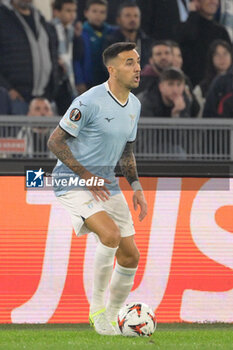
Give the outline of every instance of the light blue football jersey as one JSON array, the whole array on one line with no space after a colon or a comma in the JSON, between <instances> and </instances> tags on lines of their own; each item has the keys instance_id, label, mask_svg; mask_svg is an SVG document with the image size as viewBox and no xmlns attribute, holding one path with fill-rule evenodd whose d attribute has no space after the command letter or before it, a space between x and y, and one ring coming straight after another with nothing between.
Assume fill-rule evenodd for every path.
<instances>
[{"instance_id":1,"label":"light blue football jersey","mask_svg":"<svg viewBox=\"0 0 233 350\"><path fill-rule=\"evenodd\" d=\"M105 184L110 191L112 196L120 191L114 171L115 167L123 152L127 142L132 142L136 139L137 128L141 107L139 100L131 92L125 105L122 105L111 92L107 82L92 88L75 99L61 120L59 126L72 136L66 141L74 156L84 167L95 175L103 177L111 181L111 184ZM67 179L71 176L79 177L59 160L52 174L57 179ZM75 187L71 185L64 187L57 180L54 186L55 193L58 197Z\"/></svg>"}]
</instances>

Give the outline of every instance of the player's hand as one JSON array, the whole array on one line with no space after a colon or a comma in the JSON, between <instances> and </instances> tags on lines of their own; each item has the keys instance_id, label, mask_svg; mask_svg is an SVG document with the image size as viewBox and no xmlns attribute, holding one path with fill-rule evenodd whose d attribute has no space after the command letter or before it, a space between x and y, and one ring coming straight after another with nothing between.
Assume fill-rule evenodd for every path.
<instances>
[{"instance_id":1,"label":"player's hand","mask_svg":"<svg viewBox=\"0 0 233 350\"><path fill-rule=\"evenodd\" d=\"M109 191L105 185L101 186L95 185L89 185L91 186L86 185L86 188L92 193L94 197L97 201L101 200L104 201L109 199L110 193ZM87 183L87 180L93 179L91 178L97 179L97 184L100 179L104 180L104 183L107 183L109 184L112 183L108 180L102 177L97 176L88 171L87 171L81 176Z\"/></svg>"},{"instance_id":2,"label":"player's hand","mask_svg":"<svg viewBox=\"0 0 233 350\"><path fill-rule=\"evenodd\" d=\"M145 217L147 214L147 203L144 196L143 192L144 191L138 190L134 192L133 198L133 202L135 211L137 210L139 204L140 208L139 221L142 221Z\"/></svg>"}]
</instances>

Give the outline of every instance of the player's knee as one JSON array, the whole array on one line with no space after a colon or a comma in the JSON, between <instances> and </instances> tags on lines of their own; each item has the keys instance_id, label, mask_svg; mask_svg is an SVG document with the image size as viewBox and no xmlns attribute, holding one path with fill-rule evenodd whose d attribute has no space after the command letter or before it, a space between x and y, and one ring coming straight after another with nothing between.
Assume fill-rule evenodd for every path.
<instances>
[{"instance_id":1,"label":"player's knee","mask_svg":"<svg viewBox=\"0 0 233 350\"><path fill-rule=\"evenodd\" d=\"M103 238L102 243L110 247L112 247L114 248L119 246L120 241L121 237L119 228L116 226L112 228L107 230L107 231Z\"/></svg>"},{"instance_id":2,"label":"player's knee","mask_svg":"<svg viewBox=\"0 0 233 350\"><path fill-rule=\"evenodd\" d=\"M140 254L137 248L130 257L129 261L129 265L131 265L128 267L137 267L140 259Z\"/></svg>"},{"instance_id":3,"label":"player's knee","mask_svg":"<svg viewBox=\"0 0 233 350\"><path fill-rule=\"evenodd\" d=\"M124 266L125 267L132 268L136 268L138 265L140 258L140 254L138 250L139 249L135 249L131 254L127 256L121 257L121 261L120 265Z\"/></svg>"}]
</instances>

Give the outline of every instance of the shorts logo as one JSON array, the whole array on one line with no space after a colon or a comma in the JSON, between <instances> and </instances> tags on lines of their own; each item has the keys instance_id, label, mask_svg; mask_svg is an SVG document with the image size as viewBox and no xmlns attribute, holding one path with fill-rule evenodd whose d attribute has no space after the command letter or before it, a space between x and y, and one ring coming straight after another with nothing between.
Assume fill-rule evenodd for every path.
<instances>
[{"instance_id":1,"label":"shorts logo","mask_svg":"<svg viewBox=\"0 0 233 350\"><path fill-rule=\"evenodd\" d=\"M82 203L86 205L87 205L89 209L93 208L94 204L92 203L93 201L93 199L92 199L87 202Z\"/></svg>"},{"instance_id":2,"label":"shorts logo","mask_svg":"<svg viewBox=\"0 0 233 350\"><path fill-rule=\"evenodd\" d=\"M26 187L29 188L43 188L44 186L44 181L43 177L44 173L42 170L42 168L41 167L38 171L32 170L27 170L26 173Z\"/></svg>"},{"instance_id":3,"label":"shorts logo","mask_svg":"<svg viewBox=\"0 0 233 350\"><path fill-rule=\"evenodd\" d=\"M76 108L72 110L70 114L70 120L74 121L75 122L80 120L81 118L81 113L79 109Z\"/></svg>"}]
</instances>

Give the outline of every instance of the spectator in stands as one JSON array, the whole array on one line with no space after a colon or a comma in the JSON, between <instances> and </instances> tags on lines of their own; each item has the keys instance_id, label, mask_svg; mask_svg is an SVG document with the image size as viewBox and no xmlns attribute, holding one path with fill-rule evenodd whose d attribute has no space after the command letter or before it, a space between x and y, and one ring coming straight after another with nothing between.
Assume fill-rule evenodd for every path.
<instances>
[{"instance_id":1,"label":"spectator in stands","mask_svg":"<svg viewBox=\"0 0 233 350\"><path fill-rule=\"evenodd\" d=\"M0 115L8 115L12 114L11 101L8 92L5 88L1 87L0 88Z\"/></svg>"},{"instance_id":2,"label":"spectator in stands","mask_svg":"<svg viewBox=\"0 0 233 350\"><path fill-rule=\"evenodd\" d=\"M188 10L189 0L136 0L143 14L142 21L142 28L146 33L148 35L155 40L176 40L176 33L175 29L178 24L186 19L188 14Z\"/></svg>"},{"instance_id":3,"label":"spectator in stands","mask_svg":"<svg viewBox=\"0 0 233 350\"><path fill-rule=\"evenodd\" d=\"M70 82L73 87L75 86L74 80L73 63L73 49L74 29L73 24L76 18L77 14L77 0L55 0L53 4L53 8L56 15L53 21L53 23L56 29L58 38L58 50L59 64L67 74L69 78Z\"/></svg>"},{"instance_id":4,"label":"spectator in stands","mask_svg":"<svg viewBox=\"0 0 233 350\"><path fill-rule=\"evenodd\" d=\"M175 68L168 68L161 73L159 80L158 88L148 90L138 95L139 100L141 101L142 107L141 113L143 117L153 117L188 118L190 117L190 101L185 92L185 77L182 71ZM166 137L164 134L159 139L156 133L153 137L154 152L169 154L175 154L181 158L186 158L186 151L182 145L183 141L181 136L178 141L170 137Z\"/></svg>"},{"instance_id":5,"label":"spectator in stands","mask_svg":"<svg viewBox=\"0 0 233 350\"><path fill-rule=\"evenodd\" d=\"M182 54L181 49L178 43L174 41L169 41L171 40L167 41L171 48L172 52L173 59L172 60L172 66L174 67L182 70L183 64L183 58Z\"/></svg>"},{"instance_id":6,"label":"spectator in stands","mask_svg":"<svg viewBox=\"0 0 233 350\"><path fill-rule=\"evenodd\" d=\"M219 76L214 80L210 87L207 95L203 113L203 118L233 118L233 67L227 73Z\"/></svg>"},{"instance_id":7,"label":"spectator in stands","mask_svg":"<svg viewBox=\"0 0 233 350\"><path fill-rule=\"evenodd\" d=\"M159 80L158 88L151 88L141 93L137 96L141 102L142 106L142 110L141 115L147 117L171 117L175 118L182 117L190 117L190 101L185 92L185 77L182 71L175 68L168 68L161 73Z\"/></svg>"},{"instance_id":8,"label":"spectator in stands","mask_svg":"<svg viewBox=\"0 0 233 350\"><path fill-rule=\"evenodd\" d=\"M120 27L113 34L109 36L106 42L106 47L117 42L132 42L136 43L138 52L141 58L141 69L148 63L149 57L149 53L151 45L151 39L140 29L141 19L141 12L136 2L128 1L124 1L119 7L117 15L117 23Z\"/></svg>"},{"instance_id":9,"label":"spectator in stands","mask_svg":"<svg viewBox=\"0 0 233 350\"><path fill-rule=\"evenodd\" d=\"M59 73L60 81L58 94L61 96L61 103L57 102L59 113L60 115L64 114L67 109L72 101L77 95L75 84L74 72L73 67L73 50L74 32L74 28L73 24L77 16L77 0L55 0L53 4L53 8L55 17L52 23L53 23L56 29L58 40L58 45ZM62 95L64 96L62 99Z\"/></svg>"},{"instance_id":10,"label":"spectator in stands","mask_svg":"<svg viewBox=\"0 0 233 350\"><path fill-rule=\"evenodd\" d=\"M184 61L184 71L191 80L194 86L198 84L203 79L205 71L207 50L212 42L217 39L221 39L230 43L230 38L225 28L214 21L214 17L219 5L219 0L200 0L191 3L192 5L190 14L186 22L180 24L177 29L177 37L182 49Z\"/></svg>"},{"instance_id":11,"label":"spectator in stands","mask_svg":"<svg viewBox=\"0 0 233 350\"><path fill-rule=\"evenodd\" d=\"M102 61L102 54L106 38L114 29L105 22L107 15L108 4L106 0L88 0L86 5L85 16L87 20L83 26L83 31L81 37L76 39L75 45L76 47L75 52L81 51L82 55L79 54L79 57L74 57L74 65L76 84L78 92L81 94L89 88L102 83L107 79L108 75Z\"/></svg>"},{"instance_id":12,"label":"spectator in stands","mask_svg":"<svg viewBox=\"0 0 233 350\"><path fill-rule=\"evenodd\" d=\"M200 106L198 101L196 97L193 92L193 87L191 81L188 76L185 75L185 91L187 96L190 100L191 104L191 116L197 116L200 112ZM171 47L173 57L172 66L174 67L182 70L183 64L183 59L181 50L179 44L173 41L167 41Z\"/></svg>"},{"instance_id":13,"label":"spectator in stands","mask_svg":"<svg viewBox=\"0 0 233 350\"><path fill-rule=\"evenodd\" d=\"M115 25L117 24L116 21L117 19L116 14L118 13L119 9L119 7L127 0L108 0L108 14L107 19L108 23L113 24L111 25ZM128 0L129 2L133 3L137 2L134 0Z\"/></svg>"},{"instance_id":14,"label":"spectator in stands","mask_svg":"<svg viewBox=\"0 0 233 350\"><path fill-rule=\"evenodd\" d=\"M51 99L56 87L57 59L56 36L55 30L47 23L38 11L32 5L32 0L12 0L11 2L4 0L0 8L0 86L5 87L9 92L13 107L12 114L26 114L28 109L28 104L34 95L45 96Z\"/></svg>"},{"instance_id":15,"label":"spectator in stands","mask_svg":"<svg viewBox=\"0 0 233 350\"><path fill-rule=\"evenodd\" d=\"M158 85L160 74L166 69L172 66L173 60L172 50L170 44L165 41L157 41L152 45L150 53L149 64L147 64L141 72L141 79L139 87L133 92L136 94L149 88L152 86L154 87Z\"/></svg>"},{"instance_id":16,"label":"spectator in stands","mask_svg":"<svg viewBox=\"0 0 233 350\"><path fill-rule=\"evenodd\" d=\"M220 22L227 30L232 42L233 42L233 1L231 0L220 0Z\"/></svg>"},{"instance_id":17,"label":"spectator in stands","mask_svg":"<svg viewBox=\"0 0 233 350\"><path fill-rule=\"evenodd\" d=\"M226 73L232 65L233 61L233 57L232 48L230 44L222 40L215 40L211 45L208 51L207 60L206 70L204 79L202 80L200 84L195 87L194 92L198 100L201 107L200 114L202 115L205 102L208 91L211 84L215 77L222 74Z\"/></svg>"},{"instance_id":18,"label":"spectator in stands","mask_svg":"<svg viewBox=\"0 0 233 350\"><path fill-rule=\"evenodd\" d=\"M33 158L40 157L48 157L49 153L47 146L47 142L50 135L50 129L43 127L30 127L22 127L17 136L18 139L24 139L26 144L26 155ZM36 97L30 102L28 114L29 117L50 117L54 116L50 102L46 98L40 97Z\"/></svg>"}]
</instances>

